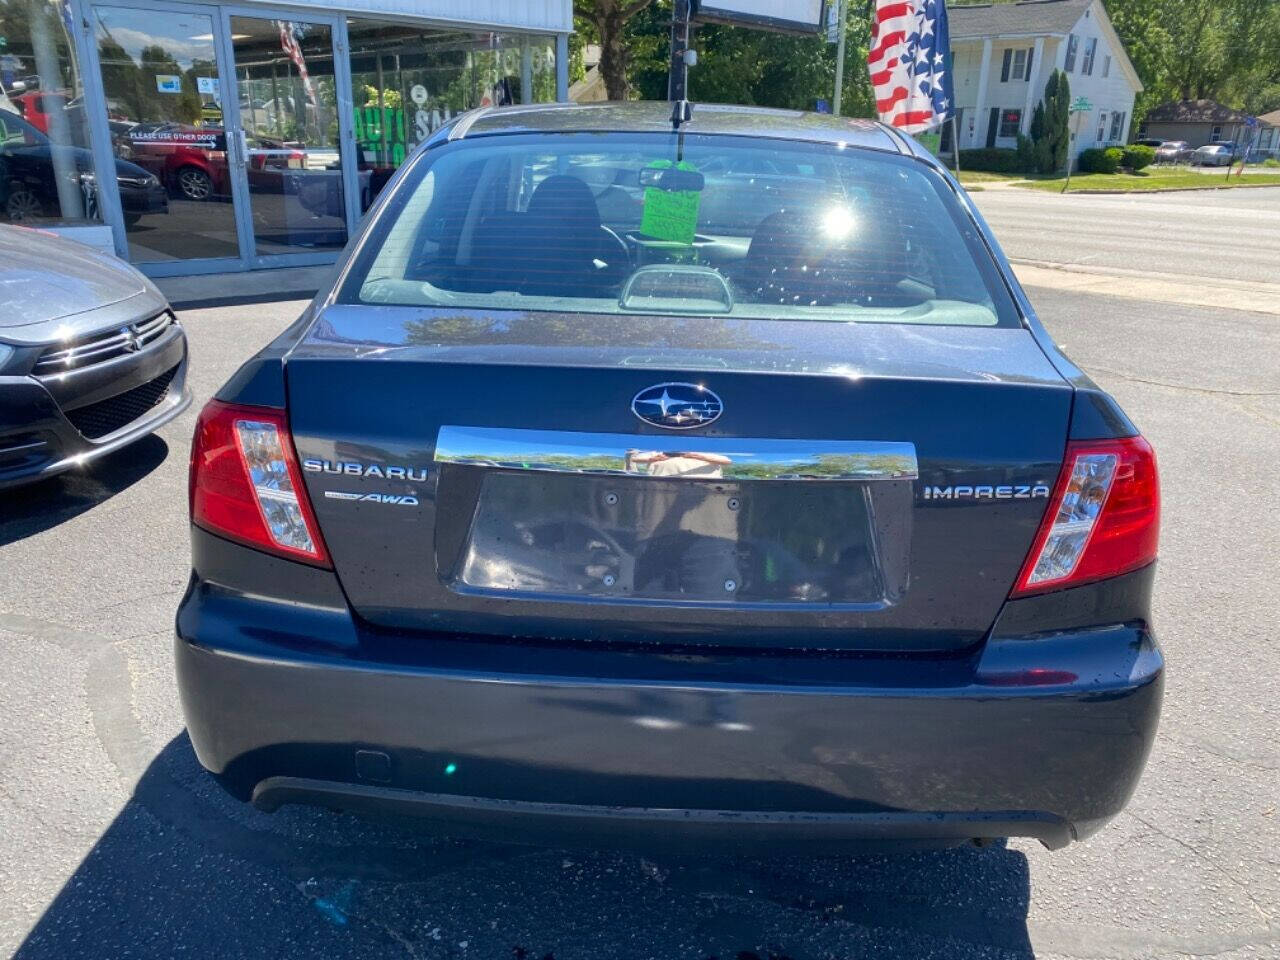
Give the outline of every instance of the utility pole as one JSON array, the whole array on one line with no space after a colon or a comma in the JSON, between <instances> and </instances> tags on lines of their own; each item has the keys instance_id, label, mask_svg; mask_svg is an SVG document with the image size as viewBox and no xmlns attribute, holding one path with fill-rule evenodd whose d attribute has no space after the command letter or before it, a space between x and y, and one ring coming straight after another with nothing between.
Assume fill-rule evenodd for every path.
<instances>
[{"instance_id":1,"label":"utility pole","mask_svg":"<svg viewBox=\"0 0 1280 960\"><path fill-rule=\"evenodd\" d=\"M687 100L688 59L690 24L692 0L675 0L671 32L668 101L678 102Z\"/></svg>"},{"instance_id":2,"label":"utility pole","mask_svg":"<svg viewBox=\"0 0 1280 960\"><path fill-rule=\"evenodd\" d=\"M841 116L844 65L846 44L846 35L848 0L835 0L839 4L837 50L837 60L835 76L835 87L833 101L833 116Z\"/></svg>"}]
</instances>

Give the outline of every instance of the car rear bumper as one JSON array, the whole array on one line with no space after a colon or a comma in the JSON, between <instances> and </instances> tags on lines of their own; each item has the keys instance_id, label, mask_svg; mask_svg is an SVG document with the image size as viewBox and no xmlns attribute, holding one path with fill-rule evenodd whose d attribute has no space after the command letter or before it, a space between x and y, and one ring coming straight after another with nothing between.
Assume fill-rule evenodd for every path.
<instances>
[{"instance_id":1,"label":"car rear bumper","mask_svg":"<svg viewBox=\"0 0 1280 960\"><path fill-rule=\"evenodd\" d=\"M177 616L177 676L191 739L199 760L235 794L266 809L295 801L419 813L451 830L517 841L628 844L808 845L816 849L871 840L949 841L1018 835L1056 847L1092 833L1122 808L1137 783L1158 723L1164 662L1153 637L1142 624L1112 624L1037 636L996 634L978 648L960 657L768 657L755 654L680 654L538 646L466 638L370 632L350 617L332 574L267 557L196 530L197 571ZM293 602L279 602L215 582L223 562L238 562L237 576L260 584L285 582ZM1148 568L1107 589L1150 590Z\"/></svg>"}]
</instances>

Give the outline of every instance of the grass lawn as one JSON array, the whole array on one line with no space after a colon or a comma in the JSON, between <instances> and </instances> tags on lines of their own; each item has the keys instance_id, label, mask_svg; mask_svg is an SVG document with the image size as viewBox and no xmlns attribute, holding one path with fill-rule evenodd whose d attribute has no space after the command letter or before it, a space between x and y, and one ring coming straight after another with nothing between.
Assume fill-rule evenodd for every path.
<instances>
[{"instance_id":1,"label":"grass lawn","mask_svg":"<svg viewBox=\"0 0 1280 960\"><path fill-rule=\"evenodd\" d=\"M1158 190L1180 190L1263 185L1280 185L1280 171L1255 172L1251 170L1240 176L1233 172L1228 182L1225 167L1210 174L1183 169L1159 170L1149 169L1135 173L1095 174L1076 174L1072 176L1068 192L1114 191L1135 192ZM1061 177L1017 181L1014 185L1021 188L1060 192L1064 181Z\"/></svg>"},{"instance_id":2,"label":"grass lawn","mask_svg":"<svg viewBox=\"0 0 1280 960\"><path fill-rule=\"evenodd\" d=\"M1017 180L1022 176L1018 174L995 173L980 171L971 171L962 169L958 179L962 185L980 184L985 182Z\"/></svg>"}]
</instances>

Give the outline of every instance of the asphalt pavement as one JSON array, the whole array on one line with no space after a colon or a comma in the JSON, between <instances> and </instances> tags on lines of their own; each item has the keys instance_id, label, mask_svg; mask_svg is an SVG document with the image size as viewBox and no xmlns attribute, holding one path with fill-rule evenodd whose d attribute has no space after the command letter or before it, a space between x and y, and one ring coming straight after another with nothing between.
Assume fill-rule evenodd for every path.
<instances>
[{"instance_id":1,"label":"asphalt pavement","mask_svg":"<svg viewBox=\"0 0 1280 960\"><path fill-rule=\"evenodd\" d=\"M1280 281L1280 187L1254 187L1217 190L1096 195L1092 194L1055 195L1021 188L987 188L973 196L1009 256L1026 261L1154 274L1245 281Z\"/></svg>"},{"instance_id":2,"label":"asphalt pavement","mask_svg":"<svg viewBox=\"0 0 1280 960\"><path fill-rule=\"evenodd\" d=\"M1155 621L1169 664L1164 719L1145 777L1127 811L1093 839L1051 854L1030 841L896 857L692 859L500 846L428 837L411 821L369 820L295 807L264 815L228 800L199 769L183 731L172 674L172 617L187 576L186 469L194 413L239 363L298 314L300 301L184 313L192 344L195 407L153 438L79 475L50 481L0 499L0 656L5 664L0 732L0 950L26 958L171 957L402 957L501 960L739 960L1065 958L1280 958L1280 662L1275 641L1280 614L1280 320L1266 313L1169 304L1151 310L1131 297L1033 286L1029 292L1056 339L1122 403L1159 451L1165 507ZM1013 258L1093 257L1091 243L1162 272L1243 279L1280 263L1280 252L1253 207L1264 202L1280 217L1280 189L1145 203L1148 198L981 194L980 203ZM1215 247L1164 225L1170 215L1205 225L1226 218L1235 224ZM1253 246L1273 252L1247 269L1226 261ZM1038 221L1069 236L1060 240L1027 226Z\"/></svg>"}]
</instances>

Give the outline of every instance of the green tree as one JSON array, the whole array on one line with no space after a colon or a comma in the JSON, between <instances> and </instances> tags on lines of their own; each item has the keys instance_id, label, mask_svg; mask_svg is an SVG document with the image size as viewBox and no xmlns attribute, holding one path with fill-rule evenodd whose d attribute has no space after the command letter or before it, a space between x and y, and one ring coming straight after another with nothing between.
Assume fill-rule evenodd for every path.
<instances>
[{"instance_id":1,"label":"green tree","mask_svg":"<svg viewBox=\"0 0 1280 960\"><path fill-rule=\"evenodd\" d=\"M627 42L627 27L630 21L651 5L652 0L574 0L573 11L578 24L587 28L587 32L600 44L601 56L599 67L610 100L627 100L630 91L627 71L631 58Z\"/></svg>"},{"instance_id":2,"label":"green tree","mask_svg":"<svg viewBox=\"0 0 1280 960\"><path fill-rule=\"evenodd\" d=\"M813 110L817 98L831 99L835 73L836 45L827 43L824 35L790 35L737 26L708 24L696 27L692 40L700 61L689 73L690 97L696 101L733 103ZM627 41L631 56L630 85L643 99L664 99L667 92L670 18L672 14L670 0L661 0L634 18L629 27ZM867 9L859 3L849 10L842 112L854 116L874 116L874 105L865 62L869 37Z\"/></svg>"},{"instance_id":3,"label":"green tree","mask_svg":"<svg viewBox=\"0 0 1280 960\"><path fill-rule=\"evenodd\" d=\"M1069 130L1071 94L1069 80L1065 73L1056 69L1051 74L1045 89L1044 101L1043 138L1047 146L1049 166L1040 172L1051 172L1062 169L1065 165L1070 144L1070 134Z\"/></svg>"}]
</instances>

